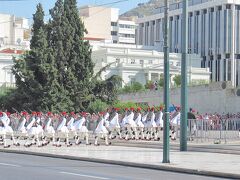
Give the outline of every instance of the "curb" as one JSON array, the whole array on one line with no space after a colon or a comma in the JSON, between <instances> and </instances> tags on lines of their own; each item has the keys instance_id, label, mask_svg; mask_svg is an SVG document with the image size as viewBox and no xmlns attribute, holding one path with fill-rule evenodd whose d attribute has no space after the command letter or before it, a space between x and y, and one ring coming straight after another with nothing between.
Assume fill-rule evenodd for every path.
<instances>
[{"instance_id":1,"label":"curb","mask_svg":"<svg viewBox=\"0 0 240 180\"><path fill-rule=\"evenodd\" d=\"M240 151L238 150L224 149L220 149L216 147L210 147L212 148L206 147L197 147L189 146L188 149L188 151L193 152L203 152L212 153L225 154L229 154L240 155ZM143 144L131 143L125 144L121 142L116 142L111 144L113 145L111 146L122 146L133 147L144 148L159 149L163 149L163 145L161 144L160 143L158 147L156 144L149 144L145 145ZM171 150L179 150L179 146L174 145L173 147L171 144Z\"/></svg>"},{"instance_id":2,"label":"curb","mask_svg":"<svg viewBox=\"0 0 240 180\"><path fill-rule=\"evenodd\" d=\"M221 172L217 172L201 170L182 168L176 167L172 167L161 165L157 165L145 164L130 162L119 161L102 159L93 158L79 157L63 155L59 155L47 153L43 153L27 151L11 150L0 149L0 152L7 153L13 153L18 154L31 155L45 157L56 158L72 160L85 161L98 163L102 163L116 165L126 166L140 168L156 170L161 170L165 171L182 173L189 174L197 175L208 176L223 178L240 179L240 174L225 173Z\"/></svg>"}]
</instances>

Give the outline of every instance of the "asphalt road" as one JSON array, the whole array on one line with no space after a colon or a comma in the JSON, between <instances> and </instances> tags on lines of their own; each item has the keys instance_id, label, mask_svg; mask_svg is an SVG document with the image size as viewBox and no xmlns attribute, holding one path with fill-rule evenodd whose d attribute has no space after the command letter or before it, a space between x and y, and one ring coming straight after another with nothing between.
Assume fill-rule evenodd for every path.
<instances>
[{"instance_id":1,"label":"asphalt road","mask_svg":"<svg viewBox=\"0 0 240 180\"><path fill-rule=\"evenodd\" d=\"M9 153L0 153L0 179L3 180L158 180L162 179L166 180L171 179L178 180L176 179L192 180L197 179L201 180L210 179L220 179L218 178L210 177L194 175L177 173L164 171L154 170L113 165L106 164L81 161L68 160L55 158L43 157L28 155L15 154Z\"/></svg>"}]
</instances>

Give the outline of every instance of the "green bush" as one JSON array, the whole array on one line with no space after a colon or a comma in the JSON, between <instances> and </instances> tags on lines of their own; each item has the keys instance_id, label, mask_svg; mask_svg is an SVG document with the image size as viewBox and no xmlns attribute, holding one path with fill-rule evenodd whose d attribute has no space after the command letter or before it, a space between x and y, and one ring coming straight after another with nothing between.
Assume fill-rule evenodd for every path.
<instances>
[{"instance_id":1,"label":"green bush","mask_svg":"<svg viewBox=\"0 0 240 180\"><path fill-rule=\"evenodd\" d=\"M141 83L137 82L133 82L131 85L127 85L123 88L119 90L119 93L130 93L141 92L145 90L143 85Z\"/></svg>"},{"instance_id":2,"label":"green bush","mask_svg":"<svg viewBox=\"0 0 240 180\"><path fill-rule=\"evenodd\" d=\"M153 89L155 88L154 83L151 81L147 81L146 85L145 83L145 88L148 89L152 90Z\"/></svg>"},{"instance_id":3,"label":"green bush","mask_svg":"<svg viewBox=\"0 0 240 180\"><path fill-rule=\"evenodd\" d=\"M96 113L104 111L108 108L108 104L98 99L94 101L89 104L88 108L88 112L92 113Z\"/></svg>"},{"instance_id":4,"label":"green bush","mask_svg":"<svg viewBox=\"0 0 240 180\"><path fill-rule=\"evenodd\" d=\"M176 75L173 79L174 82L177 87L179 87L181 84L181 75Z\"/></svg>"}]
</instances>

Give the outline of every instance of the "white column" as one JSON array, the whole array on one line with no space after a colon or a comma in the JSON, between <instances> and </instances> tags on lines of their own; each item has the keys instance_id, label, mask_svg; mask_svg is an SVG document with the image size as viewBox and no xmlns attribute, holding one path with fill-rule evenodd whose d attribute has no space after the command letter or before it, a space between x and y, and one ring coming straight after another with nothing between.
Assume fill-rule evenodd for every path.
<instances>
[{"instance_id":1,"label":"white column","mask_svg":"<svg viewBox=\"0 0 240 180\"><path fill-rule=\"evenodd\" d=\"M232 22L231 20L232 27L231 25L232 31L232 40L231 44L232 42L231 55L231 78L232 84L235 88L236 84L236 66L235 51L235 28L234 30L235 24L235 5L233 5L231 6L232 14Z\"/></svg>"},{"instance_id":2,"label":"white column","mask_svg":"<svg viewBox=\"0 0 240 180\"><path fill-rule=\"evenodd\" d=\"M191 18L191 24L192 22L191 27L191 52L193 55L194 51L194 22L195 24L194 11Z\"/></svg>"},{"instance_id":3,"label":"white column","mask_svg":"<svg viewBox=\"0 0 240 180\"><path fill-rule=\"evenodd\" d=\"M202 35L202 12L203 11L199 10L198 21L198 53L201 54L201 49L202 43L201 39Z\"/></svg>"},{"instance_id":4,"label":"white column","mask_svg":"<svg viewBox=\"0 0 240 180\"><path fill-rule=\"evenodd\" d=\"M142 45L145 45L145 33L146 23L142 23L144 24L144 26L142 30L143 33L142 38Z\"/></svg>"},{"instance_id":5,"label":"white column","mask_svg":"<svg viewBox=\"0 0 240 180\"><path fill-rule=\"evenodd\" d=\"M205 42L204 48L205 46L205 55L207 58L209 50L209 45L208 41L210 36L209 35L208 27L209 29L208 25L209 27L209 10L208 8L206 14L204 14L205 16L205 40L204 44Z\"/></svg>"}]
</instances>

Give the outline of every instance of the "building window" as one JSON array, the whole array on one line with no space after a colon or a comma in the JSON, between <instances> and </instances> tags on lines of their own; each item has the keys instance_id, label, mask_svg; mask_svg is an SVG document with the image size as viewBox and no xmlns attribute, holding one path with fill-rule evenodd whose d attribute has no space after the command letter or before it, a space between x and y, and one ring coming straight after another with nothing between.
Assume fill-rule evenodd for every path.
<instances>
[{"instance_id":1,"label":"building window","mask_svg":"<svg viewBox=\"0 0 240 180\"><path fill-rule=\"evenodd\" d=\"M111 22L111 26L117 26L117 22Z\"/></svg>"},{"instance_id":2,"label":"building window","mask_svg":"<svg viewBox=\"0 0 240 180\"><path fill-rule=\"evenodd\" d=\"M227 4L226 7L226 9L231 9L231 5L229 4Z\"/></svg>"},{"instance_id":3,"label":"building window","mask_svg":"<svg viewBox=\"0 0 240 180\"><path fill-rule=\"evenodd\" d=\"M133 25L123 24L119 24L119 27L122 28L131 29L135 29L135 26ZM142 25L142 27L143 27L143 26Z\"/></svg>"},{"instance_id":4,"label":"building window","mask_svg":"<svg viewBox=\"0 0 240 180\"><path fill-rule=\"evenodd\" d=\"M111 35L113 36L117 36L117 31L111 31Z\"/></svg>"},{"instance_id":5,"label":"building window","mask_svg":"<svg viewBox=\"0 0 240 180\"><path fill-rule=\"evenodd\" d=\"M117 40L113 40L113 43L116 44L119 42Z\"/></svg>"},{"instance_id":6,"label":"building window","mask_svg":"<svg viewBox=\"0 0 240 180\"><path fill-rule=\"evenodd\" d=\"M236 10L240 10L240 5L236 5Z\"/></svg>"},{"instance_id":7,"label":"building window","mask_svg":"<svg viewBox=\"0 0 240 180\"><path fill-rule=\"evenodd\" d=\"M144 63L144 61L142 60L140 60L140 64L143 65Z\"/></svg>"},{"instance_id":8,"label":"building window","mask_svg":"<svg viewBox=\"0 0 240 180\"><path fill-rule=\"evenodd\" d=\"M149 60L149 64L153 64L153 61L151 60Z\"/></svg>"},{"instance_id":9,"label":"building window","mask_svg":"<svg viewBox=\"0 0 240 180\"><path fill-rule=\"evenodd\" d=\"M119 37L131 38L135 38L135 35L133 34L121 34L120 32Z\"/></svg>"},{"instance_id":10,"label":"building window","mask_svg":"<svg viewBox=\"0 0 240 180\"><path fill-rule=\"evenodd\" d=\"M135 59L131 59L131 64L135 64Z\"/></svg>"},{"instance_id":11,"label":"building window","mask_svg":"<svg viewBox=\"0 0 240 180\"><path fill-rule=\"evenodd\" d=\"M131 85L136 82L136 78L132 77L130 77L130 81Z\"/></svg>"},{"instance_id":12,"label":"building window","mask_svg":"<svg viewBox=\"0 0 240 180\"><path fill-rule=\"evenodd\" d=\"M116 62L119 63L120 63L120 58L116 58Z\"/></svg>"}]
</instances>

